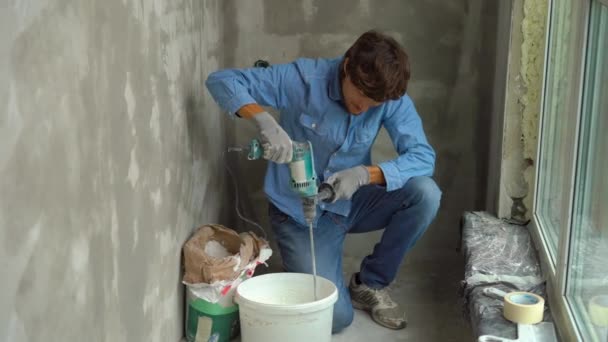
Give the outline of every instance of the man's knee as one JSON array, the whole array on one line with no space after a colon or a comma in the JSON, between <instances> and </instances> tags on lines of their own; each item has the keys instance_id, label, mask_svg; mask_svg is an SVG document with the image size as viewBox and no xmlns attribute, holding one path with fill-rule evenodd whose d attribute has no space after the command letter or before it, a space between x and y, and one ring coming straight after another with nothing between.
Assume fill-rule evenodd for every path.
<instances>
[{"instance_id":1,"label":"man's knee","mask_svg":"<svg viewBox=\"0 0 608 342\"><path fill-rule=\"evenodd\" d=\"M333 317L332 332L333 334L338 333L342 331L352 323L354 316L354 312L351 303L343 303L337 302L334 308Z\"/></svg>"},{"instance_id":2,"label":"man's knee","mask_svg":"<svg viewBox=\"0 0 608 342\"><path fill-rule=\"evenodd\" d=\"M432 178L424 176L416 177L409 180L404 187L404 189L408 194L408 206L416 205L423 206L425 210L434 216L439 207L442 193L436 183Z\"/></svg>"}]
</instances>

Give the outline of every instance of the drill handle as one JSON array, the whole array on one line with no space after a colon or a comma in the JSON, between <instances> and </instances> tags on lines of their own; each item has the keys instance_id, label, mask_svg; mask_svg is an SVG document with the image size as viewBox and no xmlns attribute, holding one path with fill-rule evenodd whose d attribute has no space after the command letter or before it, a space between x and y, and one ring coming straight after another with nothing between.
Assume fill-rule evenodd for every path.
<instances>
[{"instance_id":1,"label":"drill handle","mask_svg":"<svg viewBox=\"0 0 608 342\"><path fill-rule=\"evenodd\" d=\"M332 185L331 185L327 183L323 183L319 186L318 190L317 199L324 202L329 203L334 201L335 197L335 192Z\"/></svg>"}]
</instances>

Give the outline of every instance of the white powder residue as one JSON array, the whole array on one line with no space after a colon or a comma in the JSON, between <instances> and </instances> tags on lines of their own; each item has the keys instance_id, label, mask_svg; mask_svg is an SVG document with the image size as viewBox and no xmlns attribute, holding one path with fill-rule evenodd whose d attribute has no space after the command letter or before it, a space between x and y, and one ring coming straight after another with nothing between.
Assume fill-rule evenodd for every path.
<instances>
[{"instance_id":1,"label":"white powder residue","mask_svg":"<svg viewBox=\"0 0 608 342\"><path fill-rule=\"evenodd\" d=\"M232 255L222 244L217 241L213 240L211 240L206 243L205 248L204 250L207 255L217 258L222 258L227 257Z\"/></svg>"}]
</instances>

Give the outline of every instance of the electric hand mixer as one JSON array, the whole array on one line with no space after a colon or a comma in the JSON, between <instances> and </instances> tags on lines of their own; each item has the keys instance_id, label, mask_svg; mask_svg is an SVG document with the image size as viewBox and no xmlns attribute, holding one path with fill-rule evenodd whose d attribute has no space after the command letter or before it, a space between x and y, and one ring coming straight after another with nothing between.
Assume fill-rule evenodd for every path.
<instances>
[{"instance_id":1,"label":"electric hand mixer","mask_svg":"<svg viewBox=\"0 0 608 342\"><path fill-rule=\"evenodd\" d=\"M289 163L290 177L290 188L302 198L302 204L304 216L308 225L312 224L316 215L316 209L317 199L328 200L334 192L324 184L318 191L317 184L317 178L315 170L312 145L309 141L305 142L297 142L293 141L293 155L292 159ZM263 147L257 139L253 139L249 145L249 149L248 160L254 160L261 159L263 155Z\"/></svg>"}]
</instances>

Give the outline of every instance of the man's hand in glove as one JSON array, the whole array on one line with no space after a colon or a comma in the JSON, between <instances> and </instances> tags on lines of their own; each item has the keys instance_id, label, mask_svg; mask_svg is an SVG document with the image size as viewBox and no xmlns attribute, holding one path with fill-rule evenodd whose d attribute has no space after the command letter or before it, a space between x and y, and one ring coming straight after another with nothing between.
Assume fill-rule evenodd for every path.
<instances>
[{"instance_id":1,"label":"man's hand in glove","mask_svg":"<svg viewBox=\"0 0 608 342\"><path fill-rule=\"evenodd\" d=\"M289 163L292 159L293 151L292 142L289 136L269 113L264 112L253 115L253 119L258 127L260 132L262 145L264 152L264 158L277 163Z\"/></svg>"},{"instance_id":2,"label":"man's hand in glove","mask_svg":"<svg viewBox=\"0 0 608 342\"><path fill-rule=\"evenodd\" d=\"M362 186L370 184L370 174L367 168L361 165L335 173L328 178L326 182L333 187L335 194L334 202L340 199L344 199L348 200L352 198L353 194Z\"/></svg>"}]
</instances>

